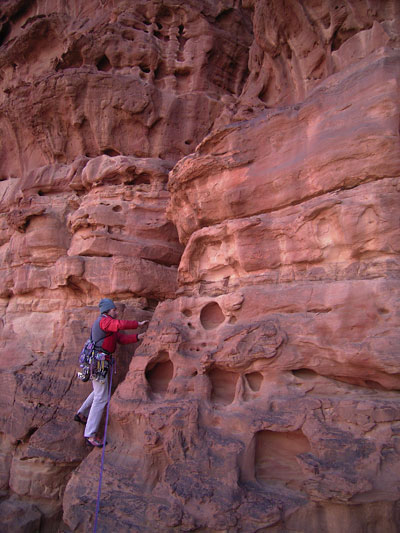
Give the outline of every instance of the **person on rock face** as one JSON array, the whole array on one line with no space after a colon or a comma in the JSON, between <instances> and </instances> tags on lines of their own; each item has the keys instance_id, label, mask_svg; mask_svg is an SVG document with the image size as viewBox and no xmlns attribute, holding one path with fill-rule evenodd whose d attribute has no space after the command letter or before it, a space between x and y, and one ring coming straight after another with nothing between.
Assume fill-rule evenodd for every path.
<instances>
[{"instance_id":1,"label":"person on rock face","mask_svg":"<svg viewBox=\"0 0 400 533\"><path fill-rule=\"evenodd\" d=\"M124 344L128 344L138 342L143 337L144 333L130 335L121 333L121 330L131 329L135 329L139 326L144 326L149 322L145 320L141 322L117 319L118 313L117 309L113 301L108 298L104 298L100 301L99 306L101 315L97 318L92 327L91 336L97 353L103 353L105 357L106 367L111 360L111 357L115 350L117 343ZM101 379L92 376L93 390L81 406L73 419L85 425L84 435L87 443L91 446L101 447L104 444L95 437L101 420L104 408L108 401L108 372L106 376Z\"/></svg>"}]
</instances>

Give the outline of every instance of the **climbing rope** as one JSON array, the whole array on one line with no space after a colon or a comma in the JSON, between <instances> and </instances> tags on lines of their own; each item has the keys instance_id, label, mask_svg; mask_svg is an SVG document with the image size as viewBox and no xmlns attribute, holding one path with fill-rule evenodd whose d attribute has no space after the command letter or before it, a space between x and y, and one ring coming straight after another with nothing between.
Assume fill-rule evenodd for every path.
<instances>
[{"instance_id":1,"label":"climbing rope","mask_svg":"<svg viewBox=\"0 0 400 533\"><path fill-rule=\"evenodd\" d=\"M99 513L100 505L101 490L102 478L104 466L104 462L106 441L107 429L108 424L109 410L111 395L112 380L113 366L113 358L111 361L108 374L109 374L109 387L107 407L103 441L102 454L100 472L98 491L97 497L95 517L94 526L94 533L98 532L97 531L97 522Z\"/></svg>"}]
</instances>

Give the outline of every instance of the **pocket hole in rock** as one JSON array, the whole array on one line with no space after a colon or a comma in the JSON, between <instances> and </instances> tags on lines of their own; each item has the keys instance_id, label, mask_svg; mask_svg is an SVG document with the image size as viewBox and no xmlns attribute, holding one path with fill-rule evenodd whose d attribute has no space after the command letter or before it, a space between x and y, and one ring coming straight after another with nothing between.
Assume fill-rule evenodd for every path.
<instances>
[{"instance_id":1,"label":"pocket hole in rock","mask_svg":"<svg viewBox=\"0 0 400 533\"><path fill-rule=\"evenodd\" d=\"M215 367L208 374L212 386L211 395L211 401L216 404L224 405L228 405L233 402L235 395L236 385L238 378L238 374Z\"/></svg>"},{"instance_id":2,"label":"pocket hole in rock","mask_svg":"<svg viewBox=\"0 0 400 533\"><path fill-rule=\"evenodd\" d=\"M107 72L111 70L112 68L111 64L109 60L106 55L104 55L97 61L96 66L98 70Z\"/></svg>"},{"instance_id":3,"label":"pocket hole in rock","mask_svg":"<svg viewBox=\"0 0 400 533\"><path fill-rule=\"evenodd\" d=\"M169 383L173 376L173 372L174 370L173 365L165 351L160 354L162 361L159 360L148 366L145 372L145 376L153 393L166 393L168 388ZM167 358L165 361L165 353Z\"/></svg>"},{"instance_id":4,"label":"pocket hole in rock","mask_svg":"<svg viewBox=\"0 0 400 533\"><path fill-rule=\"evenodd\" d=\"M289 432L279 432L264 430L255 434L255 476L258 482L264 485L276 484L280 484L292 489L299 489L305 478L305 476L296 457L300 454L310 452L310 445L308 440L300 430Z\"/></svg>"},{"instance_id":5,"label":"pocket hole in rock","mask_svg":"<svg viewBox=\"0 0 400 533\"><path fill-rule=\"evenodd\" d=\"M292 374L296 377L305 380L310 380L317 379L319 376L316 372L310 369L304 368L299 368L301 369L296 369L292 370Z\"/></svg>"},{"instance_id":6,"label":"pocket hole in rock","mask_svg":"<svg viewBox=\"0 0 400 533\"><path fill-rule=\"evenodd\" d=\"M249 385L252 391L256 392L259 391L263 380L263 377L261 373L257 372L253 372L253 373L246 374L246 378Z\"/></svg>"},{"instance_id":7,"label":"pocket hole in rock","mask_svg":"<svg viewBox=\"0 0 400 533\"><path fill-rule=\"evenodd\" d=\"M219 305L215 302L211 302L205 306L201 311L200 316L200 320L203 327L207 330L214 329L216 328L225 321L225 317Z\"/></svg>"},{"instance_id":8,"label":"pocket hole in rock","mask_svg":"<svg viewBox=\"0 0 400 533\"><path fill-rule=\"evenodd\" d=\"M151 183L151 178L150 174L146 173L142 173L138 175L137 175L126 181L125 182L126 185L131 185L135 186L142 185L150 185Z\"/></svg>"}]
</instances>

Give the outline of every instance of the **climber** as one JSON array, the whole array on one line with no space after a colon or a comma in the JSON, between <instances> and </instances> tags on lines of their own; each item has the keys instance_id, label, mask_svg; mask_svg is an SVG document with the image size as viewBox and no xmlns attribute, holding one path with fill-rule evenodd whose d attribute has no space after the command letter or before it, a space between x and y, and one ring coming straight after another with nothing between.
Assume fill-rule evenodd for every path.
<instances>
[{"instance_id":1,"label":"climber","mask_svg":"<svg viewBox=\"0 0 400 533\"><path fill-rule=\"evenodd\" d=\"M85 425L84 436L88 445L93 446L100 447L104 444L95 437L102 417L104 407L108 404L108 378L107 371L112 359L112 355L115 351L117 342L121 344L127 344L137 342L143 337L144 333L128 335L120 332L120 330L131 329L135 329L139 326L143 326L147 324L147 320L141 321L117 320L118 312L113 300L104 297L99 303L100 315L93 324L91 331L91 337L95 345L96 352L104 355L104 369L102 374L92 376L93 390L81 406L75 415L74 420Z\"/></svg>"}]
</instances>

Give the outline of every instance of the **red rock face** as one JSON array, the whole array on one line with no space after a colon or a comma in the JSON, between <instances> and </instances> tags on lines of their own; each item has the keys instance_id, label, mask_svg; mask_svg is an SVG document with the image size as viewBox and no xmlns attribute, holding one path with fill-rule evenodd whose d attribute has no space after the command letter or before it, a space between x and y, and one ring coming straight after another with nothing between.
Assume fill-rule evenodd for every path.
<instances>
[{"instance_id":1,"label":"red rock face","mask_svg":"<svg viewBox=\"0 0 400 533\"><path fill-rule=\"evenodd\" d=\"M100 531L312 532L397 531L399 526L399 261L400 241L398 220L400 160L399 122L400 22L397 2L315 2L250 0L241 3L189 2L31 2L8 0L0 6L0 249L1 265L0 510L5 531L89 531L93 526L102 451L87 451L73 415L91 387L76 380L77 358L103 296L114 298L124 318L151 319L144 339L137 348L120 348L111 404L99 521Z\"/></svg>"}]
</instances>

